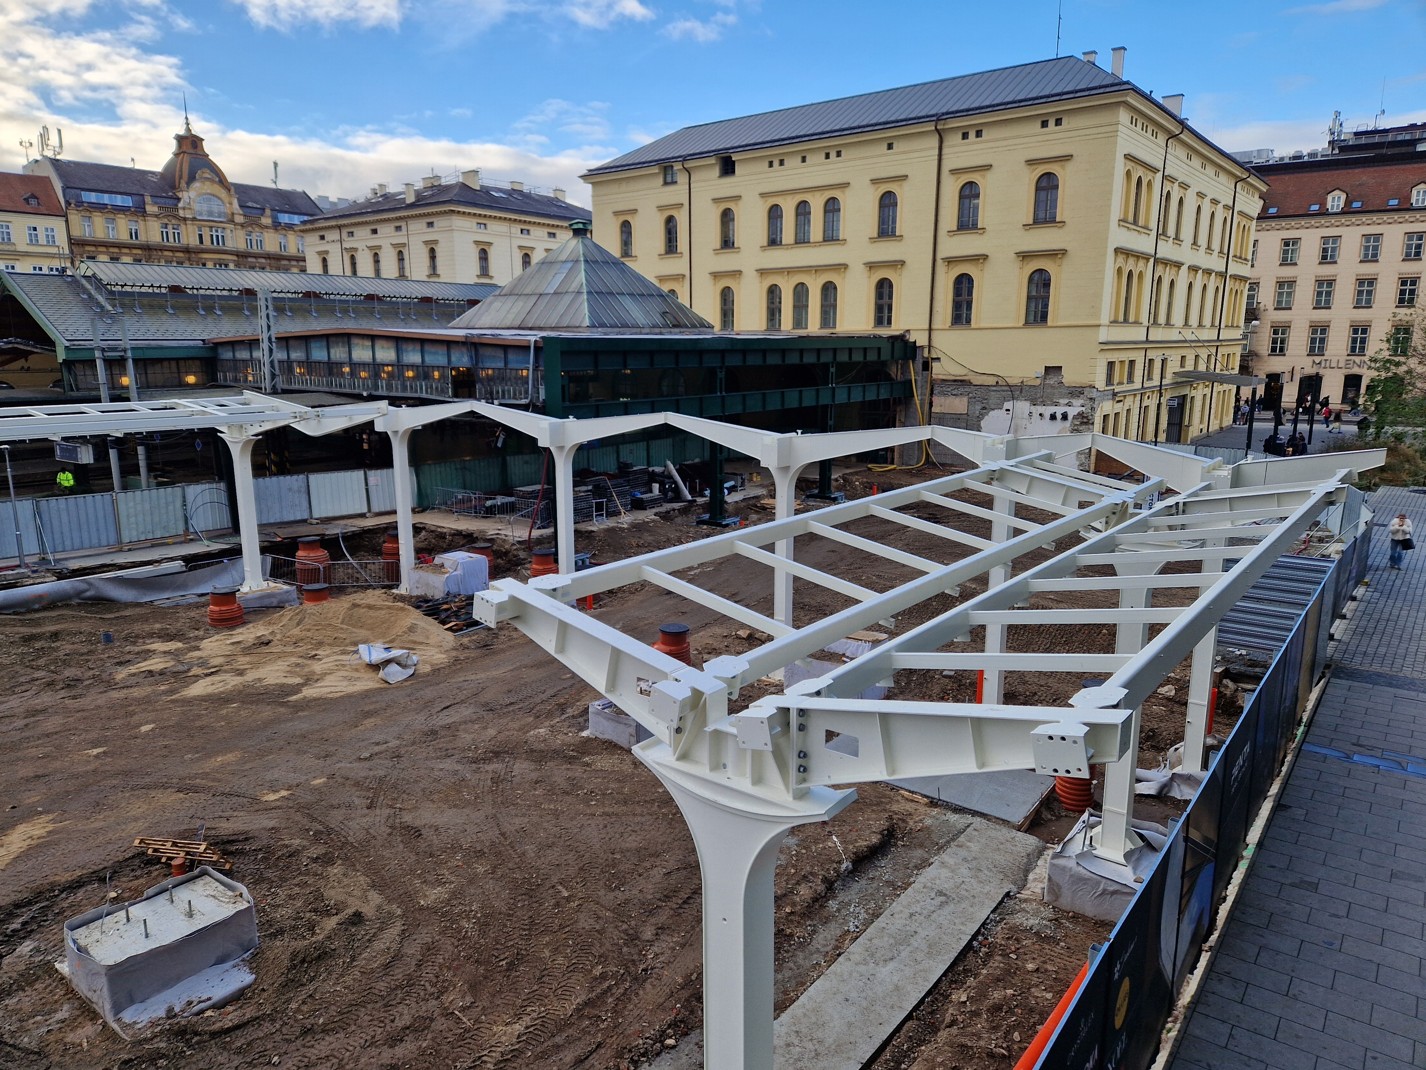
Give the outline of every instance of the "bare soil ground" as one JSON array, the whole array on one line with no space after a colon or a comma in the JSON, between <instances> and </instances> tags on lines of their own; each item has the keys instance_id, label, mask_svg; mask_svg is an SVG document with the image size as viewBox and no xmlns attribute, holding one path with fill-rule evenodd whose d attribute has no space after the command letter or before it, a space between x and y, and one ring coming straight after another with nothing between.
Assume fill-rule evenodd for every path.
<instances>
[{"instance_id":1,"label":"bare soil ground","mask_svg":"<svg viewBox=\"0 0 1426 1070\"><path fill-rule=\"evenodd\" d=\"M0 620L0 662L9 684L0 712L0 1060L1 1067L458 1067L623 1068L636 1065L700 1023L699 865L679 814L653 777L626 751L580 736L594 692L512 628L455 639L391 595L374 592L341 596L328 605L251 613L243 628L215 633L202 606L72 605ZM64 920L104 902L106 880L116 902L132 898L167 874L129 846L135 836L191 836L201 824L257 900L262 939L255 986L236 1002L127 1043L111 1032L55 971ZM1010 900L878 1059L877 1068L1010 1067L1106 926L1021 900ZM783 846L777 875L778 1007L786 1006L912 878L939 845L935 807L887 786L866 785L856 803L827 825L802 829ZM634 588L603 598L596 615L629 634L655 636L658 622L682 618L694 626L694 661L751 645L736 626L663 592ZM579 533L597 561L615 560L707 534L680 515ZM355 643L376 640L417 649L424 662L413 679L389 688L351 656ZM1145 714L1145 765L1181 736L1184 682ZM766 577L742 565L716 565L700 582L769 610ZM937 675L906 681L913 697L969 700L972 679ZM1051 680L1013 701L1059 702L1081 682ZM837 609L838 599L798 584L799 616ZM1038 828L1047 840L1063 833L1069 821L1051 801ZM905 615L903 629L954 604L948 595ZM1051 637L1054 649L1098 648L1101 638ZM428 528L428 550L470 540ZM523 548L501 545L500 575L521 561ZM897 580L894 568L858 580L880 590Z\"/></svg>"}]
</instances>

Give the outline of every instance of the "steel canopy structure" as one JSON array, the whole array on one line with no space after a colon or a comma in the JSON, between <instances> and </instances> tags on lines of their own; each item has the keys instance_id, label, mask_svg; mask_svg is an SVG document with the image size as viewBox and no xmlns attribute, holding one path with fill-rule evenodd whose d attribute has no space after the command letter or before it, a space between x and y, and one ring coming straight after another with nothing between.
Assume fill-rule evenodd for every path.
<instances>
[{"instance_id":1,"label":"steel canopy structure","mask_svg":"<svg viewBox=\"0 0 1426 1070\"><path fill-rule=\"evenodd\" d=\"M574 574L495 582L476 602L477 619L514 624L653 733L635 752L673 795L692 832L703 878L705 1065L716 1070L772 1070L772 876L779 842L797 824L827 819L854 800L848 785L875 780L1008 768L1086 777L1092 763L1107 765L1103 817L1093 847L1100 859L1119 866L1141 841L1131 827L1140 706L1174 668L1190 658L1184 768L1201 769L1217 621L1316 522L1352 531L1362 518L1347 515L1348 477L1380 457L1296 469L1302 481L1262 486L1252 465L1236 487L1233 469L1169 451L1087 435L1054 440L1058 450L1103 446L1151 477L1135 486L1065 467L1040 441L980 440L979 453L1003 455L972 471ZM643 581L772 636L753 651L689 667L571 607L580 598ZM737 708L740 690L871 624L883 623L978 579L986 589L840 667ZM796 626L790 613L742 603L699 582L711 563L729 558L842 595L846 607ZM1082 687L1063 706L1007 703L1005 676L1041 673L1093 674L1104 682ZM951 703L898 698L918 674L983 671L983 703ZM880 591L860 582L852 553L904 567L913 578ZM833 572L809 565L801 545L828 539L847 552ZM1039 637L1069 628L1098 633L1075 653L1053 653ZM934 556L896 546L897 530L936 538L946 550ZM1064 591L1097 592L1103 608L1062 608L1054 596Z\"/></svg>"}]
</instances>

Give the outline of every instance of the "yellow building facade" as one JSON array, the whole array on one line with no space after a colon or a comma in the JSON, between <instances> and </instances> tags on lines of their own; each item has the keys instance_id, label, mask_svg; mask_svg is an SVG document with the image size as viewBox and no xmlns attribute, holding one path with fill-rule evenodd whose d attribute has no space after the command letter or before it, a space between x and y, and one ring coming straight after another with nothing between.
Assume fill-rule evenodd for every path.
<instances>
[{"instance_id":1,"label":"yellow building facade","mask_svg":"<svg viewBox=\"0 0 1426 1070\"><path fill-rule=\"evenodd\" d=\"M505 284L570 237L572 221L589 221L590 211L566 200L564 189L547 194L528 190L520 182L497 186L482 181L479 170L467 170L452 182L431 175L396 192L379 185L369 198L331 210L298 228L306 240L308 271L325 274Z\"/></svg>"},{"instance_id":2,"label":"yellow building facade","mask_svg":"<svg viewBox=\"0 0 1426 1070\"><path fill-rule=\"evenodd\" d=\"M63 208L50 183L39 177L12 173L0 173L0 270L13 272L64 273L70 264L67 230Z\"/></svg>"},{"instance_id":3,"label":"yellow building facade","mask_svg":"<svg viewBox=\"0 0 1426 1070\"><path fill-rule=\"evenodd\" d=\"M48 157L26 163L26 173L47 178L63 202L73 258L124 262L303 272L306 262L296 225L321 211L313 200L301 190L231 182L207 152L202 138L187 125L176 137L173 153L160 171Z\"/></svg>"},{"instance_id":4,"label":"yellow building facade","mask_svg":"<svg viewBox=\"0 0 1426 1070\"><path fill-rule=\"evenodd\" d=\"M1232 421L1233 387L1178 378L1175 373L1237 372L1251 240L1265 184L1179 119L1180 98L1157 101L1122 78L1122 52L1116 49L1114 71L1099 68L1092 53L694 127L677 132L590 171L596 231L611 249L724 330L906 331L924 348L934 387L922 410L956 425L1043 433L1088 427L1133 438L1182 441Z\"/></svg>"}]
</instances>

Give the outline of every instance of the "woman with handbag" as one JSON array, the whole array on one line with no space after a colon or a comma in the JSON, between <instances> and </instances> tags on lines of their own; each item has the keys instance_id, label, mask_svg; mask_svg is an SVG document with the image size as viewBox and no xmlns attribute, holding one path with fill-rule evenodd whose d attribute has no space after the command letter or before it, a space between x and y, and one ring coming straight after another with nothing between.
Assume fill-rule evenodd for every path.
<instances>
[{"instance_id":1,"label":"woman with handbag","mask_svg":"<svg viewBox=\"0 0 1426 1070\"><path fill-rule=\"evenodd\" d=\"M1412 538L1412 525L1405 513L1400 513L1388 524L1387 531L1390 546L1389 557L1390 569L1401 570L1405 552L1414 548L1414 542Z\"/></svg>"}]
</instances>

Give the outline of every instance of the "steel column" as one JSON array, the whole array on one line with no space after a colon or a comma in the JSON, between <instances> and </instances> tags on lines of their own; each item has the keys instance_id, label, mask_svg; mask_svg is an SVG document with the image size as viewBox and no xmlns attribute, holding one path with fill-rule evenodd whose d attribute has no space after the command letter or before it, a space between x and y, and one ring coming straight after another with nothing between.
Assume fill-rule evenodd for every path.
<instances>
[{"instance_id":1,"label":"steel column","mask_svg":"<svg viewBox=\"0 0 1426 1070\"><path fill-rule=\"evenodd\" d=\"M400 582L397 593L409 594L415 561L412 500L413 490L409 457L409 441L415 426L386 429L392 446L393 465L393 481L399 546Z\"/></svg>"},{"instance_id":2,"label":"steel column","mask_svg":"<svg viewBox=\"0 0 1426 1070\"><path fill-rule=\"evenodd\" d=\"M266 587L266 582L262 575L260 541L252 466L252 455L257 436L244 433L236 429L221 429L220 434L231 450L237 503L238 527L242 551L244 574L242 590L251 591Z\"/></svg>"}]
</instances>

